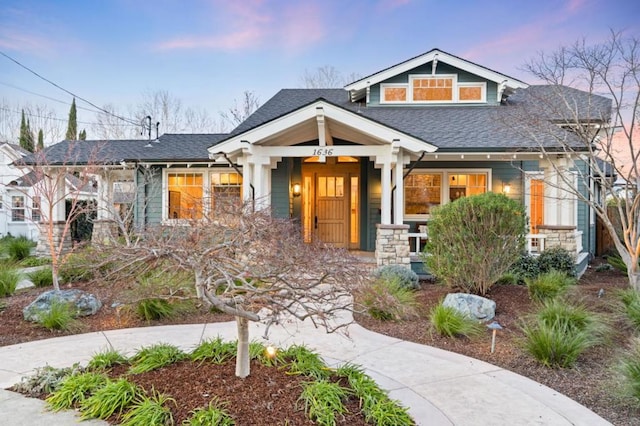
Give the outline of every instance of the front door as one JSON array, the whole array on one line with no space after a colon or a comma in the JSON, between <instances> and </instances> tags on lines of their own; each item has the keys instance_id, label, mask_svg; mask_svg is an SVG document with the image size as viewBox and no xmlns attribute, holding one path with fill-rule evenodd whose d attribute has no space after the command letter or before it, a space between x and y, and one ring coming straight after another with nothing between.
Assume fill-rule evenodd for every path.
<instances>
[{"instance_id":1,"label":"front door","mask_svg":"<svg viewBox=\"0 0 640 426\"><path fill-rule=\"evenodd\" d=\"M351 163L341 164L334 161L323 164L304 164L303 169L303 186L302 190L303 224L305 241L318 240L342 248L359 248L359 169L357 164Z\"/></svg>"}]
</instances>

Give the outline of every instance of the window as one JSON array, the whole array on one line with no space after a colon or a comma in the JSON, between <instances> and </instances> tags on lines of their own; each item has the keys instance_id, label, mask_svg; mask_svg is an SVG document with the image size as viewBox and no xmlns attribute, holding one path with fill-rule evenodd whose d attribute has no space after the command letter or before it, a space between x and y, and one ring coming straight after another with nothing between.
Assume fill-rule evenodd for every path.
<instances>
[{"instance_id":1,"label":"window","mask_svg":"<svg viewBox=\"0 0 640 426\"><path fill-rule=\"evenodd\" d=\"M211 185L212 208L215 212L216 206L219 208L225 205L236 205L242 201L242 177L237 173L213 173L210 175Z\"/></svg>"},{"instance_id":2,"label":"window","mask_svg":"<svg viewBox=\"0 0 640 426\"><path fill-rule=\"evenodd\" d=\"M197 219L202 218L203 184L203 177L202 173L170 173L167 175L168 189L168 219Z\"/></svg>"},{"instance_id":3,"label":"window","mask_svg":"<svg viewBox=\"0 0 640 426\"><path fill-rule=\"evenodd\" d=\"M25 222L25 203L24 196L11 196L12 204L12 221L17 222Z\"/></svg>"},{"instance_id":4,"label":"window","mask_svg":"<svg viewBox=\"0 0 640 426\"><path fill-rule=\"evenodd\" d=\"M447 77L443 78L439 77L421 77L412 79L413 89L413 101L416 102L424 101L428 102L441 101L453 101L453 77Z\"/></svg>"},{"instance_id":5,"label":"window","mask_svg":"<svg viewBox=\"0 0 640 426\"><path fill-rule=\"evenodd\" d=\"M41 198L38 196L34 196L32 199L32 207L31 211L32 221L35 222L40 222L41 218Z\"/></svg>"},{"instance_id":6,"label":"window","mask_svg":"<svg viewBox=\"0 0 640 426\"><path fill-rule=\"evenodd\" d=\"M466 173L453 170L449 171L439 171L415 170L404 179L405 216L416 219L423 219L430 214L433 207L450 202L462 197L484 193L490 190L490 170L483 169L483 172Z\"/></svg>"},{"instance_id":7,"label":"window","mask_svg":"<svg viewBox=\"0 0 640 426\"><path fill-rule=\"evenodd\" d=\"M381 89L383 92L383 102L407 102L407 89L406 85L382 85Z\"/></svg>"},{"instance_id":8,"label":"window","mask_svg":"<svg viewBox=\"0 0 640 426\"><path fill-rule=\"evenodd\" d=\"M486 84L484 83L458 83L458 101L462 103L467 102L485 102Z\"/></svg>"},{"instance_id":9,"label":"window","mask_svg":"<svg viewBox=\"0 0 640 426\"><path fill-rule=\"evenodd\" d=\"M0 210L4 209L3 208L3 196L4 195L0 194Z\"/></svg>"}]
</instances>

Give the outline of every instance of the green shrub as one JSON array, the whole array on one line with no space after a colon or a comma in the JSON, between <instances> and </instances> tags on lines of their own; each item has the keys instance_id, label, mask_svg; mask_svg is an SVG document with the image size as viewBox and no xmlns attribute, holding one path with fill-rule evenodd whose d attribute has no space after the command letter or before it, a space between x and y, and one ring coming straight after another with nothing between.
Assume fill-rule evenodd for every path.
<instances>
[{"instance_id":1,"label":"green shrub","mask_svg":"<svg viewBox=\"0 0 640 426\"><path fill-rule=\"evenodd\" d=\"M520 257L509 269L509 271L517 276L520 284L523 284L527 278L534 278L538 276L541 272L537 256L533 256L525 252L520 256Z\"/></svg>"},{"instance_id":2,"label":"green shrub","mask_svg":"<svg viewBox=\"0 0 640 426\"><path fill-rule=\"evenodd\" d=\"M222 364L235 356L237 349L237 342L224 342L219 336L215 339L209 340L203 342L193 350L190 356L193 361L204 361L211 362L215 364Z\"/></svg>"},{"instance_id":3,"label":"green shrub","mask_svg":"<svg viewBox=\"0 0 640 426\"><path fill-rule=\"evenodd\" d=\"M313 382L307 382L302 385L303 390L298 401L304 402L304 409L309 418L320 425L327 426L334 426L337 420L337 416L342 416L348 411L343 402L352 392L352 391L335 383L323 380Z\"/></svg>"},{"instance_id":4,"label":"green shrub","mask_svg":"<svg viewBox=\"0 0 640 426\"><path fill-rule=\"evenodd\" d=\"M303 346L297 345L293 345L282 352L280 356L288 366L288 373L291 374L302 375L319 379L326 379L330 376L330 371L326 366L324 362L319 355Z\"/></svg>"},{"instance_id":5,"label":"green shrub","mask_svg":"<svg viewBox=\"0 0 640 426\"><path fill-rule=\"evenodd\" d=\"M41 325L50 330L59 330L66 331L77 330L80 325L75 319L75 313L73 307L68 303L58 300L56 300L51 303L49 310L41 313L38 321Z\"/></svg>"},{"instance_id":6,"label":"green shrub","mask_svg":"<svg viewBox=\"0 0 640 426\"><path fill-rule=\"evenodd\" d=\"M552 299L565 293L571 285L575 284L575 279L566 275L566 273L553 270L552 271L541 274L535 278L528 278L525 280L530 297L534 300L541 301L548 299Z\"/></svg>"},{"instance_id":7,"label":"green shrub","mask_svg":"<svg viewBox=\"0 0 640 426\"><path fill-rule=\"evenodd\" d=\"M92 280L95 276L95 271L93 266L95 263L95 259L92 259L89 251L84 251L70 254L66 257L65 262L61 264L58 272L59 278L62 283L72 283Z\"/></svg>"},{"instance_id":8,"label":"green shrub","mask_svg":"<svg viewBox=\"0 0 640 426\"><path fill-rule=\"evenodd\" d=\"M234 426L235 424L234 420L225 409L226 403L221 402L216 396L209 403L208 408L202 408L192 411L192 416L183 423L185 426Z\"/></svg>"},{"instance_id":9,"label":"green shrub","mask_svg":"<svg viewBox=\"0 0 640 426\"><path fill-rule=\"evenodd\" d=\"M418 275L408 267L391 263L390 265L381 266L374 271L374 277L386 280L397 280L399 285L403 287L416 290L420 288L419 279Z\"/></svg>"},{"instance_id":10,"label":"green shrub","mask_svg":"<svg viewBox=\"0 0 640 426\"><path fill-rule=\"evenodd\" d=\"M454 337L459 336L473 337L481 334L484 328L480 323L461 313L452 307L440 303L431 309L429 316L430 321L435 330L442 336Z\"/></svg>"},{"instance_id":11,"label":"green shrub","mask_svg":"<svg viewBox=\"0 0 640 426\"><path fill-rule=\"evenodd\" d=\"M510 272L506 272L497 280L496 284L501 285L518 285L520 282L520 277L516 273Z\"/></svg>"},{"instance_id":12,"label":"green shrub","mask_svg":"<svg viewBox=\"0 0 640 426\"><path fill-rule=\"evenodd\" d=\"M7 253L12 260L16 261L20 261L30 256L31 248L35 246L35 243L24 237L19 237L9 241L6 246Z\"/></svg>"},{"instance_id":13,"label":"green shrub","mask_svg":"<svg viewBox=\"0 0 640 426\"><path fill-rule=\"evenodd\" d=\"M546 300L535 315L524 322L521 326L524 336L524 349L542 364L549 367L571 367L582 353L589 348L601 343L606 332L606 328L599 316L588 311L582 305L571 305L559 300Z\"/></svg>"},{"instance_id":14,"label":"green shrub","mask_svg":"<svg viewBox=\"0 0 640 426\"><path fill-rule=\"evenodd\" d=\"M176 403L174 399L159 393L154 392L153 396L149 397L145 396L139 396L133 406L123 416L121 426L162 426L174 424L172 412L166 405L170 402Z\"/></svg>"},{"instance_id":15,"label":"green shrub","mask_svg":"<svg viewBox=\"0 0 640 426\"><path fill-rule=\"evenodd\" d=\"M640 330L640 293L632 288L628 289L622 290L618 293L623 306L623 310L625 315L634 327L636 330Z\"/></svg>"},{"instance_id":16,"label":"green shrub","mask_svg":"<svg viewBox=\"0 0 640 426\"><path fill-rule=\"evenodd\" d=\"M575 276L575 260L571 253L565 249L560 247L554 247L545 250L539 255L538 262L541 273L548 272L554 270L562 272L569 276Z\"/></svg>"},{"instance_id":17,"label":"green shrub","mask_svg":"<svg viewBox=\"0 0 640 426\"><path fill-rule=\"evenodd\" d=\"M157 298L150 298L138 301L136 305L136 312L139 317L147 321L158 320L171 317L175 314L175 308L168 300Z\"/></svg>"},{"instance_id":18,"label":"green shrub","mask_svg":"<svg viewBox=\"0 0 640 426\"><path fill-rule=\"evenodd\" d=\"M58 388L47 397L46 401L50 409L54 411L58 411L72 408L77 406L98 389L107 383L107 377L101 374L87 372L68 376L63 380Z\"/></svg>"},{"instance_id":19,"label":"green shrub","mask_svg":"<svg viewBox=\"0 0 640 426\"><path fill-rule=\"evenodd\" d=\"M49 267L41 269L39 269L31 272L27 274L28 279L34 284L34 286L39 288L44 287L48 287L53 286L53 282L52 269Z\"/></svg>"},{"instance_id":20,"label":"green shrub","mask_svg":"<svg viewBox=\"0 0 640 426\"><path fill-rule=\"evenodd\" d=\"M88 363L87 368L93 370L100 370L107 369L113 366L127 364L128 360L124 355L113 349L95 354Z\"/></svg>"},{"instance_id":21,"label":"green shrub","mask_svg":"<svg viewBox=\"0 0 640 426\"><path fill-rule=\"evenodd\" d=\"M94 394L82 401L80 405L81 417L84 420L92 418L107 419L116 412L121 413L124 409L128 407L138 398L143 395L143 391L133 384L122 378L121 378L116 381L109 381L102 387L96 390Z\"/></svg>"},{"instance_id":22,"label":"green shrub","mask_svg":"<svg viewBox=\"0 0 640 426\"><path fill-rule=\"evenodd\" d=\"M186 354L184 353L177 347L169 344L159 343L142 349L135 355L131 359L132 365L130 369L130 373L137 374L147 372L169 365L186 358Z\"/></svg>"},{"instance_id":23,"label":"green shrub","mask_svg":"<svg viewBox=\"0 0 640 426\"><path fill-rule=\"evenodd\" d=\"M21 279L21 275L18 270L12 267L4 267L0 269L0 297L4 297L11 296L16 290L17 286Z\"/></svg>"},{"instance_id":24,"label":"green shrub","mask_svg":"<svg viewBox=\"0 0 640 426\"><path fill-rule=\"evenodd\" d=\"M359 291L360 299L369 314L374 318L380 320L403 320L418 316L416 296L414 291L400 285L397 279L389 280L379 279L371 283L365 284Z\"/></svg>"},{"instance_id":25,"label":"green shrub","mask_svg":"<svg viewBox=\"0 0 640 426\"><path fill-rule=\"evenodd\" d=\"M18 392L33 397L37 397L43 394L49 394L57 390L64 379L69 376L82 372L82 368L77 363L72 366L65 368L56 368L49 366L35 369L35 373L29 376L22 377L20 382L12 387Z\"/></svg>"},{"instance_id":26,"label":"green shrub","mask_svg":"<svg viewBox=\"0 0 640 426\"><path fill-rule=\"evenodd\" d=\"M35 267L39 266L50 265L51 263L51 259L47 257L37 257L31 256L24 259L19 262L20 266L25 267Z\"/></svg>"},{"instance_id":27,"label":"green shrub","mask_svg":"<svg viewBox=\"0 0 640 426\"><path fill-rule=\"evenodd\" d=\"M624 354L617 363L617 369L621 376L620 385L620 389L622 396L629 397L633 399L638 404L640 404L640 339L634 339L630 349L624 353Z\"/></svg>"},{"instance_id":28,"label":"green shrub","mask_svg":"<svg viewBox=\"0 0 640 426\"><path fill-rule=\"evenodd\" d=\"M429 224L429 237L422 257L429 271L450 288L460 290L464 292L485 295L490 288L509 268L518 258L524 247L526 230L526 215L522 204L503 195L491 192L462 198L434 209Z\"/></svg>"}]
</instances>

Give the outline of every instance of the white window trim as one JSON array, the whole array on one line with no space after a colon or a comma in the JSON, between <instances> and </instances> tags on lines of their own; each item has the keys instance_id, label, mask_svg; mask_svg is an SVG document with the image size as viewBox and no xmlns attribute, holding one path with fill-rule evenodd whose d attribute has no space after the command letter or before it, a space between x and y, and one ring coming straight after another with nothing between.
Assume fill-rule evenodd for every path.
<instances>
[{"instance_id":1,"label":"white window trim","mask_svg":"<svg viewBox=\"0 0 640 426\"><path fill-rule=\"evenodd\" d=\"M203 198L207 198L210 197L211 181L211 174L216 173L238 173L235 169L227 167L219 168L164 168L162 178L162 213L161 220L163 224L173 224L177 225L189 223L189 220L185 219L172 219L168 218L169 209L168 190L168 175L177 173L200 174L203 176ZM209 215L211 206L209 202L208 203L203 203L203 216Z\"/></svg>"},{"instance_id":2,"label":"white window trim","mask_svg":"<svg viewBox=\"0 0 640 426\"><path fill-rule=\"evenodd\" d=\"M10 210L11 213L10 218L10 222L15 223L24 223L28 220L26 204L26 196L24 195L11 195L11 199ZM22 209L23 213L23 219L21 220L17 220L17 221L13 219L13 214L14 210L20 210L18 209ZM18 197L22 198L22 207L14 207L13 199L14 197Z\"/></svg>"},{"instance_id":3,"label":"white window trim","mask_svg":"<svg viewBox=\"0 0 640 426\"><path fill-rule=\"evenodd\" d=\"M486 82L466 82L464 83L458 83L457 86L455 96L457 98L459 98L459 89L463 87L481 87L481 100L460 100L458 99L457 103L486 103L486 97L487 91Z\"/></svg>"},{"instance_id":4,"label":"white window trim","mask_svg":"<svg viewBox=\"0 0 640 426\"><path fill-rule=\"evenodd\" d=\"M420 104L446 104L457 103L457 84L457 74L409 74L409 89L407 95L407 103ZM444 101L440 100L434 101L413 101L413 81L417 79L441 79L452 78L452 101Z\"/></svg>"},{"instance_id":5,"label":"white window trim","mask_svg":"<svg viewBox=\"0 0 640 426\"><path fill-rule=\"evenodd\" d=\"M418 174L442 174L442 179L441 192L440 196L442 205L450 203L447 196L449 193L449 175L454 174L487 174L487 193L492 191L492 168L468 168L426 169L420 168L422 169L414 169L411 173L411 175ZM409 215L404 213L405 205L402 205L404 221L422 221L430 219L430 214L419 215L413 214Z\"/></svg>"},{"instance_id":6,"label":"white window trim","mask_svg":"<svg viewBox=\"0 0 640 426\"><path fill-rule=\"evenodd\" d=\"M382 83L380 86L380 104L405 104L409 102L410 91L410 87L408 83ZM385 98L385 88L402 88L406 89L406 101L387 101Z\"/></svg>"}]
</instances>

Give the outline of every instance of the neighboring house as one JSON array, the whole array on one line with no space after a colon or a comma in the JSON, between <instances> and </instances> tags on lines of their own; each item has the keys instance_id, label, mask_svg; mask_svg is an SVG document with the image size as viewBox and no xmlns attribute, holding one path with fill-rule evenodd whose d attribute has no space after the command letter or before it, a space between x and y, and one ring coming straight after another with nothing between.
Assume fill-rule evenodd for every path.
<instances>
[{"instance_id":1,"label":"neighboring house","mask_svg":"<svg viewBox=\"0 0 640 426\"><path fill-rule=\"evenodd\" d=\"M516 130L512 112L519 106L537 107L530 97L551 91L547 86L529 86L521 81L436 49L348 84L344 89L283 89L229 134L166 134L154 141L62 142L48 149L50 163L64 164L64 155L72 150L79 165L95 161L104 165L98 203L107 206L113 203L113 181L126 180L135 182L135 224L140 227L161 223L179 223L181 219L197 218L221 197L253 200L260 207L270 207L275 215L298 219L306 241L318 239L339 247L374 252L379 263L410 263L428 235L428 224L432 208L462 197L489 191L501 192L525 204L531 223L529 248L533 253L558 244L575 253L580 269L584 268L595 246L594 216L587 206L562 191L563 181L553 171L552 162L567 174L585 166L580 160L563 155L556 139L539 135L537 142ZM577 106L589 104L589 94L563 87ZM557 131L571 142L572 132L557 126ZM549 159L541 155L540 143L547 152L559 152ZM608 99L597 99L604 111L611 107ZM550 116L551 120L565 126L568 118ZM108 214L99 215L98 224L109 225ZM584 117L593 123L596 117Z\"/></svg>"},{"instance_id":2,"label":"neighboring house","mask_svg":"<svg viewBox=\"0 0 640 426\"><path fill-rule=\"evenodd\" d=\"M33 192L29 184L21 179L30 173L26 168L16 166L13 162L17 162L31 153L17 145L4 142L0 144L0 236L12 235L17 236L25 236L37 242L39 232L36 223L40 217L40 211L37 198L33 196Z\"/></svg>"}]
</instances>

